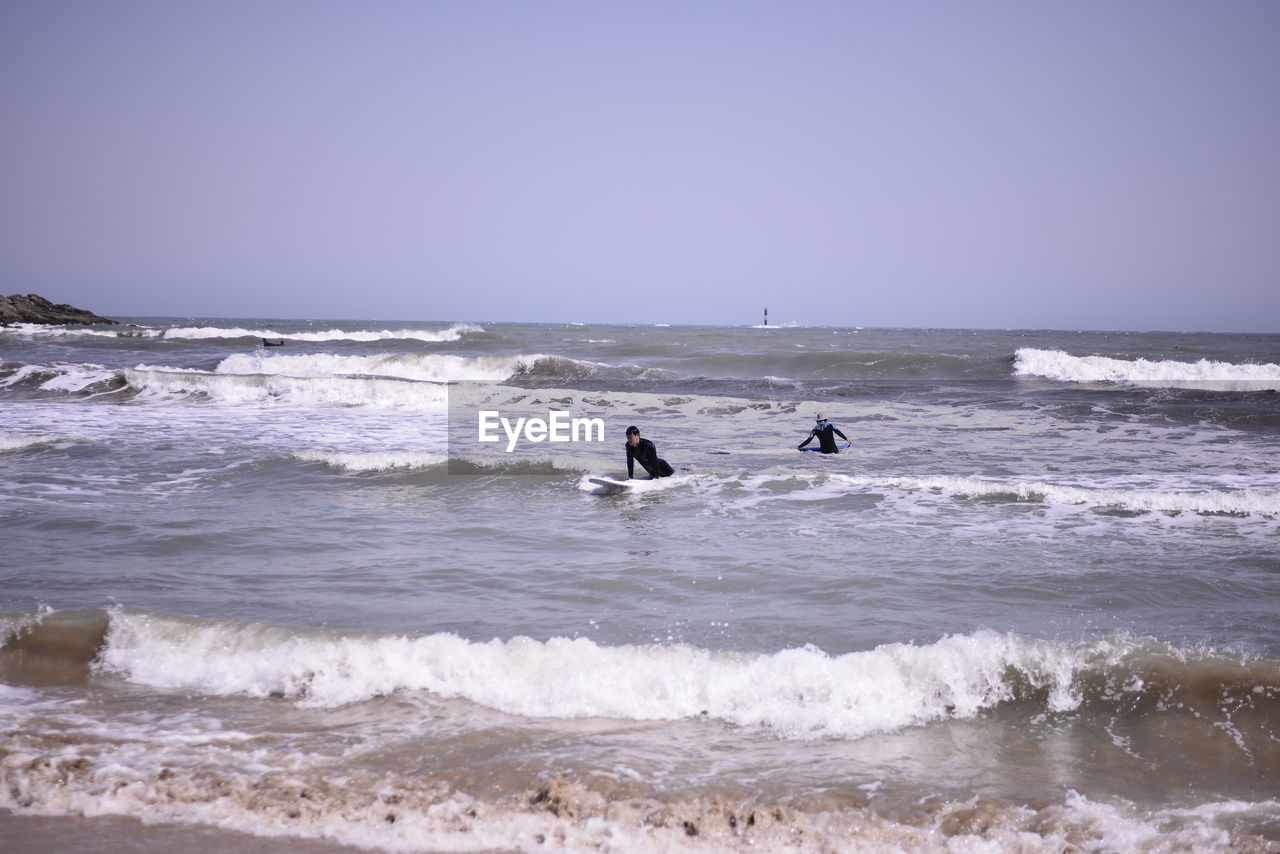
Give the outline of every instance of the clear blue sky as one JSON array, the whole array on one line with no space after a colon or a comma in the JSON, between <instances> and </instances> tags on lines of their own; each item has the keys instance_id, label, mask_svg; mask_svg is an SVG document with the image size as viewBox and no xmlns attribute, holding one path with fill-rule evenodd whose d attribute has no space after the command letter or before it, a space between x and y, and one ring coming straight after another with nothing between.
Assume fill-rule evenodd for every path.
<instances>
[{"instance_id":1,"label":"clear blue sky","mask_svg":"<svg viewBox=\"0 0 1280 854\"><path fill-rule=\"evenodd\" d=\"M32 292L111 314L752 324L766 304L774 320L817 324L1280 331L1280 1L1093 0L756 2L752 0L433 2L0 0L0 293Z\"/></svg>"}]
</instances>

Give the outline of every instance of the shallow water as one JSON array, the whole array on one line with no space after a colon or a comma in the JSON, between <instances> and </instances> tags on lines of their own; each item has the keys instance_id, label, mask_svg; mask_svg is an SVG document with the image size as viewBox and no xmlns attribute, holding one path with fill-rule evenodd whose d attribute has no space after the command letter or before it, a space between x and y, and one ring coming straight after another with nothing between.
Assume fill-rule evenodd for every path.
<instances>
[{"instance_id":1,"label":"shallow water","mask_svg":"<svg viewBox=\"0 0 1280 854\"><path fill-rule=\"evenodd\" d=\"M139 318L133 328L0 328L0 624L1 804L14 816L115 816L393 850L737 850L742 847L878 845L913 852L982 844L1029 849L1268 850L1280 848L1279 774L1280 603L1280 337L1015 331L701 328ZM479 412L546 420L554 410L603 421L605 442L477 442ZM678 473L605 496L587 477L625 474L622 431L635 422ZM794 453L821 409L855 442L839 456ZM124 825L104 825L104 851Z\"/></svg>"}]
</instances>

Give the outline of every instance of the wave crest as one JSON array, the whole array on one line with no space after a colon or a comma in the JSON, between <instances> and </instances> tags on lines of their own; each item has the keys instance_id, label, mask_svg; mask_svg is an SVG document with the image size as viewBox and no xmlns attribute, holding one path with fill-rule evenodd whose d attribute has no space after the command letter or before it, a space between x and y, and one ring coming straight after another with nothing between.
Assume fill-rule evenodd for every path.
<instances>
[{"instance_id":1,"label":"wave crest","mask_svg":"<svg viewBox=\"0 0 1280 854\"><path fill-rule=\"evenodd\" d=\"M431 382L470 381L501 381L528 370L542 361L553 358L541 355L491 356L468 357L444 354L425 354L403 353L362 356L327 354L274 354L270 355L239 353L224 358L215 369L219 374L289 376L296 377L388 377Z\"/></svg>"},{"instance_id":2,"label":"wave crest","mask_svg":"<svg viewBox=\"0 0 1280 854\"><path fill-rule=\"evenodd\" d=\"M1235 391L1266 390L1280 390L1280 364L1238 364L1202 359L1196 362L1137 359L1131 360L1100 356L1073 356L1063 351L1023 348L1016 351L1014 359L1014 374L1021 376L1036 376L1063 382L1080 383L1108 382L1135 385L1186 388L1211 388Z\"/></svg>"},{"instance_id":3,"label":"wave crest","mask_svg":"<svg viewBox=\"0 0 1280 854\"><path fill-rule=\"evenodd\" d=\"M1052 714L1076 710L1086 701L1124 705L1153 691L1163 698L1234 692L1269 708L1280 701L1280 671L1270 662L1250 663L1188 653L1149 640L1117 638L1071 644L982 631L922 645L900 643L834 656L812 646L769 653L718 652L684 645L604 646L586 638L535 640L525 637L476 643L454 635L357 637L315 632L294 632L279 627L142 615L114 608L98 666L138 682L167 689L292 699L305 706L334 707L404 691L426 691L443 698L461 698L520 717L668 720L705 716L795 739L829 737L853 739L950 718L971 718L1006 702L1035 702Z\"/></svg>"},{"instance_id":4,"label":"wave crest","mask_svg":"<svg viewBox=\"0 0 1280 854\"><path fill-rule=\"evenodd\" d=\"M160 337L167 339L238 339L242 338L263 339L280 339L309 342L346 341L368 342L388 340L415 340L433 343L458 341L466 335L485 332L481 326L465 323L456 323L444 329L354 330L333 329L315 332L281 332L270 329L258 329L210 327L178 327L161 330Z\"/></svg>"},{"instance_id":5,"label":"wave crest","mask_svg":"<svg viewBox=\"0 0 1280 854\"><path fill-rule=\"evenodd\" d=\"M466 455L424 452L302 452L294 454L294 458L307 462L317 462L346 472L445 471L450 474L555 474L567 471L587 471L595 461L566 456L545 455L541 456L496 456Z\"/></svg>"}]
</instances>

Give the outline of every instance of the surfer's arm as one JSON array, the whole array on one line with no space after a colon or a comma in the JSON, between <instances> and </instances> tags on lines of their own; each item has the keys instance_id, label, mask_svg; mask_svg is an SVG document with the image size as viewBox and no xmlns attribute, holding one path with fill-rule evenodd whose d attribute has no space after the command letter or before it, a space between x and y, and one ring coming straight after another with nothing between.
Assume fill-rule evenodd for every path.
<instances>
[{"instance_id":1,"label":"surfer's arm","mask_svg":"<svg viewBox=\"0 0 1280 854\"><path fill-rule=\"evenodd\" d=\"M812 429L807 437L801 444L797 446L796 450L801 450L812 441L815 436L817 432L816 429Z\"/></svg>"},{"instance_id":2,"label":"surfer's arm","mask_svg":"<svg viewBox=\"0 0 1280 854\"><path fill-rule=\"evenodd\" d=\"M635 461L634 452L629 443L626 447L628 475L628 479L632 479L634 476L634 465Z\"/></svg>"},{"instance_id":3,"label":"surfer's arm","mask_svg":"<svg viewBox=\"0 0 1280 854\"><path fill-rule=\"evenodd\" d=\"M851 442L851 440L842 432L837 428L833 428L834 433L839 436L847 442Z\"/></svg>"}]
</instances>

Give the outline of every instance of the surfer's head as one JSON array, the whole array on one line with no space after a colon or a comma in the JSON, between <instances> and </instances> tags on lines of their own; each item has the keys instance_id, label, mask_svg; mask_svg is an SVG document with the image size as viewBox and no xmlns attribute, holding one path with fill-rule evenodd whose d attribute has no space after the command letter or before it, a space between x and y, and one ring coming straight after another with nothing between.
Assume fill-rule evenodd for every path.
<instances>
[{"instance_id":1,"label":"surfer's head","mask_svg":"<svg viewBox=\"0 0 1280 854\"><path fill-rule=\"evenodd\" d=\"M627 443L633 446L637 445L640 437L640 433L639 428L633 425L628 427L626 431Z\"/></svg>"},{"instance_id":2,"label":"surfer's head","mask_svg":"<svg viewBox=\"0 0 1280 854\"><path fill-rule=\"evenodd\" d=\"M815 414L815 421L820 422L827 420L825 412L820 411Z\"/></svg>"}]
</instances>

